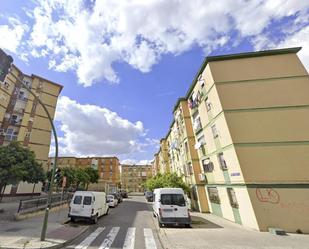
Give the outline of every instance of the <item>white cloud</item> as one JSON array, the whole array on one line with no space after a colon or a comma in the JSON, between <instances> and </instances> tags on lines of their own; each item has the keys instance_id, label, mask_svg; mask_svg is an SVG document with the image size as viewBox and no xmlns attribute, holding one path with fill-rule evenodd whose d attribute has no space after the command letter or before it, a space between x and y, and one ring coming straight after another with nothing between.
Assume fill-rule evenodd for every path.
<instances>
[{"instance_id":1,"label":"white cloud","mask_svg":"<svg viewBox=\"0 0 309 249\"><path fill-rule=\"evenodd\" d=\"M2 48L14 53L16 53L18 48L21 44L24 33L28 30L28 26L24 24L23 24L17 19L12 17L8 19L9 24L7 25L0 25L0 48ZM24 52L22 57L26 60Z\"/></svg>"},{"instance_id":2,"label":"white cloud","mask_svg":"<svg viewBox=\"0 0 309 249\"><path fill-rule=\"evenodd\" d=\"M26 12L29 17L33 16L34 23L30 33L29 50L34 57L48 56L50 61L49 66L53 69L59 71L75 70L81 85L90 86L95 82L104 79L110 82L120 82L117 73L114 69L113 64L119 62L124 62L143 72L149 72L154 64L158 63L162 55L167 54L178 55L188 50L194 46L199 46L207 53L224 46L229 42L231 31L240 34L233 38L237 40L249 37L252 42L262 47L265 44L273 42L272 38L264 33L270 24L283 18L294 16L300 25L307 21L309 1L255 0L250 1L240 0L232 1L228 0L216 1L194 0L190 1L182 0L175 0L165 1L161 0L97 1L88 2L88 6L85 5L83 0L49 0L47 1L38 1L32 13ZM260 36L264 36L266 40L257 41Z\"/></svg>"},{"instance_id":3,"label":"white cloud","mask_svg":"<svg viewBox=\"0 0 309 249\"><path fill-rule=\"evenodd\" d=\"M302 62L308 71L309 71L309 48L308 44L309 40L309 26L307 26L302 29L289 36L283 41L276 46L280 48L287 47L297 47L301 46L302 48L298 54Z\"/></svg>"},{"instance_id":4,"label":"white cloud","mask_svg":"<svg viewBox=\"0 0 309 249\"><path fill-rule=\"evenodd\" d=\"M60 155L89 156L95 156L114 155L119 156L123 155L129 156L133 153L139 153L146 146L152 146L155 142L155 140L148 138L144 138L144 128L142 122L138 121L134 123L127 120L119 116L118 114L100 106L85 104L81 104L67 97L64 96L59 98L57 107L55 120L60 122L60 129L63 134L64 135L59 137L60 150ZM54 154L53 150L51 150L51 154Z\"/></svg>"}]
</instances>

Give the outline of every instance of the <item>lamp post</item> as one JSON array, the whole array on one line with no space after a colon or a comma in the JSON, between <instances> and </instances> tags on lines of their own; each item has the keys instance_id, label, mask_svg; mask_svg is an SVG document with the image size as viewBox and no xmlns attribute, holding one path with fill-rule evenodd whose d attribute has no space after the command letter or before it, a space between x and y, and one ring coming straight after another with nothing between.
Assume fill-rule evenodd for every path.
<instances>
[{"instance_id":1,"label":"lamp post","mask_svg":"<svg viewBox=\"0 0 309 249\"><path fill-rule=\"evenodd\" d=\"M53 167L52 172L50 185L47 202L42 228L40 240L44 242L46 234L48 220L49 210L51 206L51 199L54 179L55 175L55 171L57 167L58 155L58 140L56 130L52 119L50 114L48 110L44 104L39 98L36 93L35 93L21 80L12 73L13 78L19 82L39 103L45 111L52 128L53 133L55 142L55 158ZM11 66L13 62L13 57L9 56L4 52L0 49L0 81L4 81L4 80L6 76L11 70Z\"/></svg>"}]
</instances>

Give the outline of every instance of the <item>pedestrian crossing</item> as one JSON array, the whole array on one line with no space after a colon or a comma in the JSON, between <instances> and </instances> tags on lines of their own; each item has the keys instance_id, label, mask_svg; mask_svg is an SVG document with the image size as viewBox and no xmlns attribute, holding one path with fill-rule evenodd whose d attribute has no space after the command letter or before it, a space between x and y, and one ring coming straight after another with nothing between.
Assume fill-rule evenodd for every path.
<instances>
[{"instance_id":1,"label":"pedestrian crossing","mask_svg":"<svg viewBox=\"0 0 309 249\"><path fill-rule=\"evenodd\" d=\"M96 248L101 249L112 249L116 248L131 249L137 248L136 245L136 238L143 239L144 247L146 249L157 249L156 241L155 240L153 230L149 228L139 229L138 230L134 227L129 227L126 231L122 228L118 227L113 227L109 228L103 227L98 227L95 231L88 235L84 240L80 242L75 245L68 246L67 248L82 249L92 249ZM125 233L125 237L120 235L120 231ZM116 244L122 244L121 247L113 245ZM139 249L144 249L139 246ZM141 235L137 234L141 232ZM121 242L118 240L124 240Z\"/></svg>"}]
</instances>

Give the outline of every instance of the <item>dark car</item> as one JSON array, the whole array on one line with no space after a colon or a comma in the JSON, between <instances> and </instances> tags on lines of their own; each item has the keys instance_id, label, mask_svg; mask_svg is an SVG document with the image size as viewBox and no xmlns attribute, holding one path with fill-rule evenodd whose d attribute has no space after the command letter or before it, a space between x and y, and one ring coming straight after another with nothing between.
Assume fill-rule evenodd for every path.
<instances>
[{"instance_id":1,"label":"dark car","mask_svg":"<svg viewBox=\"0 0 309 249\"><path fill-rule=\"evenodd\" d=\"M119 203L123 201L121 194L118 192L111 194L118 200L118 204Z\"/></svg>"},{"instance_id":2,"label":"dark car","mask_svg":"<svg viewBox=\"0 0 309 249\"><path fill-rule=\"evenodd\" d=\"M126 191L122 191L120 192L122 197L123 198L128 198L128 193Z\"/></svg>"},{"instance_id":3,"label":"dark car","mask_svg":"<svg viewBox=\"0 0 309 249\"><path fill-rule=\"evenodd\" d=\"M153 192L149 191L146 191L145 193L145 197L148 203L149 202L153 202Z\"/></svg>"}]
</instances>

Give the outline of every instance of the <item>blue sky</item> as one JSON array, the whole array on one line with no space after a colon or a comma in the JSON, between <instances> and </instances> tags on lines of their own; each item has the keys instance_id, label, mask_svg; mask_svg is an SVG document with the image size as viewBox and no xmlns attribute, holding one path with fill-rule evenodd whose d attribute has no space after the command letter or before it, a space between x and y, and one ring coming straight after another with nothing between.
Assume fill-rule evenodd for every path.
<instances>
[{"instance_id":1,"label":"blue sky","mask_svg":"<svg viewBox=\"0 0 309 249\"><path fill-rule=\"evenodd\" d=\"M158 141L166 135L172 118L172 109L177 99L185 94L201 64L205 56L275 48L298 46L303 47L299 55L307 69L309 64L309 3L305 1L255 0L250 1L232 0L213 1L199 0L186 1L182 0L152 0L104 1L82 0L13 1L2 0L0 18L0 47L13 56L15 64L26 73L39 75L64 86L57 108L56 122L61 144L60 153L69 156L116 155L124 162L147 162L158 149Z\"/></svg>"}]
</instances>

